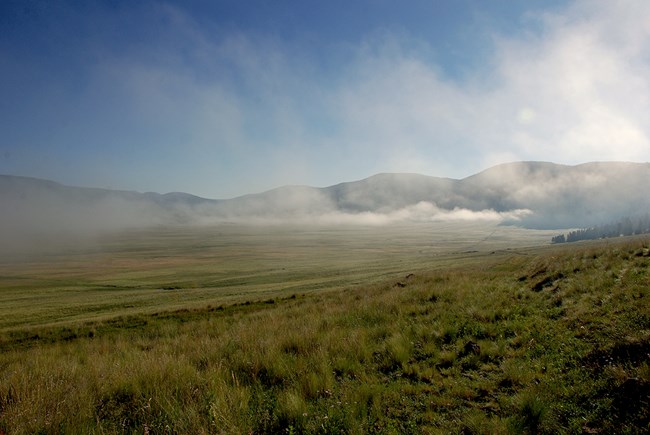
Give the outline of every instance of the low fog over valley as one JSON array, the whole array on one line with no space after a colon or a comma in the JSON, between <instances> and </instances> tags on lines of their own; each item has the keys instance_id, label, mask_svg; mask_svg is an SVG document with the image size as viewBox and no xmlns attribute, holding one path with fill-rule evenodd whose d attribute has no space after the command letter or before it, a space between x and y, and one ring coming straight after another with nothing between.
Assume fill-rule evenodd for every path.
<instances>
[{"instance_id":1,"label":"low fog over valley","mask_svg":"<svg viewBox=\"0 0 650 435\"><path fill-rule=\"evenodd\" d=\"M592 163L570 166L539 162L518 162L495 166L477 174L460 180L413 174L379 174L359 181L343 183L328 187L287 186L260 193L223 200L205 199L185 193L142 193L66 186L50 181L22 177L0 176L0 201L2 205L2 243L5 247L65 237L77 237L126 229L176 225L208 225L224 223L239 223L243 224L386 225L396 223L449 221L454 220L500 223L538 229L570 228L601 224L627 216L641 215L650 211L650 198L646 192L647 181L650 177L650 164L624 163Z\"/></svg>"}]
</instances>

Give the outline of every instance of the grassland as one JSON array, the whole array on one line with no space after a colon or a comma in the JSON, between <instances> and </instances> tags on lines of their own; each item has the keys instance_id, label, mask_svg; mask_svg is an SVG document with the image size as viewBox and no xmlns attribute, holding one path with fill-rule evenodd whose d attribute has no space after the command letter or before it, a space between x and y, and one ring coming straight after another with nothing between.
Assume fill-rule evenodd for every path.
<instances>
[{"instance_id":1,"label":"grassland","mask_svg":"<svg viewBox=\"0 0 650 435\"><path fill-rule=\"evenodd\" d=\"M438 267L486 252L547 243L550 233L542 231L530 232L514 228L480 224L437 223L429 225L413 225L386 227L287 227L278 225L269 227L228 225L200 228L160 228L100 237L70 245L47 246L23 256L11 255L0 257L0 337L6 332L47 325L70 325L89 320L103 320L128 314L153 313L166 310L225 305L372 283L410 271Z\"/></svg>"},{"instance_id":2,"label":"grassland","mask_svg":"<svg viewBox=\"0 0 650 435\"><path fill-rule=\"evenodd\" d=\"M650 257L648 240L640 238L562 246L540 246L549 234L521 232L515 228L441 225L384 229L257 229L232 227L192 232L169 230L134 234L103 241L99 247L3 263L1 277L0 433L31 433L646 433L650 428Z\"/></svg>"}]
</instances>

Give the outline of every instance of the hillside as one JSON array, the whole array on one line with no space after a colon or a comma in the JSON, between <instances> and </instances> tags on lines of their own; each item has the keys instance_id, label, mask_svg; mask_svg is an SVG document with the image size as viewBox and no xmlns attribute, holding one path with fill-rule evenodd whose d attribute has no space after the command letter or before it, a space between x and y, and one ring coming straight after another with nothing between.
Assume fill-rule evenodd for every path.
<instances>
[{"instance_id":1,"label":"hillside","mask_svg":"<svg viewBox=\"0 0 650 435\"><path fill-rule=\"evenodd\" d=\"M650 174L650 163L622 163L618 162L590 163L574 166L568 166L537 162L521 162L496 166L461 181L460 196L466 200L468 205L472 204L502 210L517 208L525 208L534 212L521 222L526 226L536 228L564 228L595 225L615 220L621 217L645 213L650 210L650 196L647 195L645 186Z\"/></svg>"},{"instance_id":2,"label":"hillside","mask_svg":"<svg viewBox=\"0 0 650 435\"><path fill-rule=\"evenodd\" d=\"M173 224L186 224L230 221L332 223L353 223L409 221L431 221L459 218L467 219L488 217L530 228L565 228L595 225L650 211L650 196L646 194L646 182L650 177L650 163L592 163L570 166L539 162L518 162L499 165L461 180L413 174L379 174L360 181L342 183L329 187L287 186L256 194L225 200L210 200L183 193L156 194L70 187L47 181L20 177L0 176L0 201L3 205L2 227L28 231L55 229L75 231Z\"/></svg>"},{"instance_id":3,"label":"hillside","mask_svg":"<svg viewBox=\"0 0 650 435\"><path fill-rule=\"evenodd\" d=\"M51 243L58 243L64 240L76 240L109 231L193 222L200 218L202 207L215 202L184 193L159 194L66 186L52 181L23 177L0 175L0 252L30 249L34 246L42 247Z\"/></svg>"}]
</instances>

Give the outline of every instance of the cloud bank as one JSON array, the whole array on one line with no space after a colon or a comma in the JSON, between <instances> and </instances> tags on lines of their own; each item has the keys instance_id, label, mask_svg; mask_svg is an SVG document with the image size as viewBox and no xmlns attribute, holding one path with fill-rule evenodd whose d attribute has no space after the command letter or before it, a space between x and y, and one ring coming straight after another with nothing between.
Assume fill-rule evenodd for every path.
<instances>
[{"instance_id":1,"label":"cloud bank","mask_svg":"<svg viewBox=\"0 0 650 435\"><path fill-rule=\"evenodd\" d=\"M538 22L542 30L515 39L494 35L494 55L491 63L463 81L450 80L416 54L405 54L397 41L394 51L374 53L360 57L355 67L358 77L340 92L342 120L349 143L367 144L369 153L374 148L390 163L398 162L399 169L409 169L423 156L419 164L423 168L435 168L441 164L465 167L462 160L472 160L469 164L487 166L507 160L537 160L577 163L589 160L621 160L642 161L650 159L650 127L644 119L650 108L650 3L641 2L578 1L559 15L530 16L531 20Z\"/></svg>"},{"instance_id":2,"label":"cloud bank","mask_svg":"<svg viewBox=\"0 0 650 435\"><path fill-rule=\"evenodd\" d=\"M199 222L207 225L228 222L235 222L243 224L264 225L322 225L326 226L335 225L386 226L385 225L443 222L457 222L514 223L519 222L522 218L531 214L530 210L522 209L500 212L490 209L478 211L457 207L450 210L441 208L434 203L426 201L422 201L416 204L393 210L382 212L373 211L355 212L347 212L336 210L331 210L320 213L301 213L284 215L250 216L207 216Z\"/></svg>"}]
</instances>

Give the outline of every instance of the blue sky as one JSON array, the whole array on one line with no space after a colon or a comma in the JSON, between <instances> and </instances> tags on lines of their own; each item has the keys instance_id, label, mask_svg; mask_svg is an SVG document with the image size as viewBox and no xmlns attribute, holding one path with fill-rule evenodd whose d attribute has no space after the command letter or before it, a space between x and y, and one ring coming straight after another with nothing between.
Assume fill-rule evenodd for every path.
<instances>
[{"instance_id":1,"label":"blue sky","mask_svg":"<svg viewBox=\"0 0 650 435\"><path fill-rule=\"evenodd\" d=\"M461 178L503 161L544 160L570 164L599 160L650 161L650 2L642 0L528 1L485 0L415 1L364 0L358 1L118 1L88 2L5 0L0 7L0 173L52 179L66 184L143 191L183 191L211 198L226 198L289 184L324 186L363 178L379 172L411 172Z\"/></svg>"}]
</instances>

